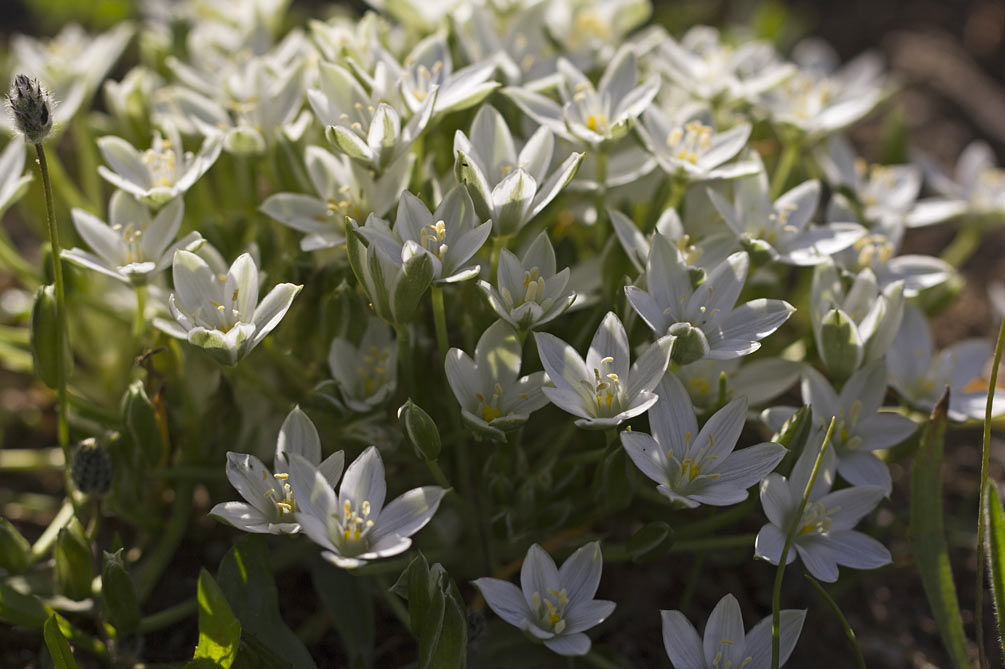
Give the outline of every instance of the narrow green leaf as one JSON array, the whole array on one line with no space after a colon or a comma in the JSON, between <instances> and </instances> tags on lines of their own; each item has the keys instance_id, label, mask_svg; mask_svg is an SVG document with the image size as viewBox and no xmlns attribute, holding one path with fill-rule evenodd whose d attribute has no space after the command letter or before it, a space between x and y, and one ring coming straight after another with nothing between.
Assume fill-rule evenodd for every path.
<instances>
[{"instance_id":1,"label":"narrow green leaf","mask_svg":"<svg viewBox=\"0 0 1005 669\"><path fill-rule=\"evenodd\" d=\"M245 640L252 636L260 645L265 647L294 667L315 667L314 663L305 645L284 622L279 609L278 593L269 562L268 552L264 537L257 535L246 535L230 549L221 562L218 573L219 585L234 613L240 622Z\"/></svg>"},{"instance_id":2,"label":"narrow green leaf","mask_svg":"<svg viewBox=\"0 0 1005 669\"><path fill-rule=\"evenodd\" d=\"M241 623L235 616L222 590L207 570L202 568L198 584L199 622L199 641L193 658L195 666L217 666L226 669L232 666L236 658L241 639Z\"/></svg>"},{"instance_id":3,"label":"narrow green leaf","mask_svg":"<svg viewBox=\"0 0 1005 669\"><path fill-rule=\"evenodd\" d=\"M17 574L26 569L29 563L31 554L31 546L22 534L5 518L0 518L0 567L13 574Z\"/></svg>"},{"instance_id":4,"label":"narrow green leaf","mask_svg":"<svg viewBox=\"0 0 1005 669\"><path fill-rule=\"evenodd\" d=\"M102 614L107 622L114 626L118 635L127 635L135 631L141 617L141 613L134 585L121 556L122 548L114 553L105 552L102 573Z\"/></svg>"},{"instance_id":5,"label":"narrow green leaf","mask_svg":"<svg viewBox=\"0 0 1005 669\"><path fill-rule=\"evenodd\" d=\"M985 491L987 496L985 505L986 513L985 521L987 526L986 541L986 546L995 609L999 632L999 640L1002 645L1003 656L1005 656L1005 640L1001 638L1002 617L1005 613L1005 516L1000 492L994 482L989 481Z\"/></svg>"},{"instance_id":6,"label":"narrow green leaf","mask_svg":"<svg viewBox=\"0 0 1005 669\"><path fill-rule=\"evenodd\" d=\"M943 524L941 468L948 402L948 390L935 408L924 432L919 450L915 458L911 479L910 524L912 536L912 547L925 591L945 647L954 665L960 669L970 667L960 611L949 559Z\"/></svg>"},{"instance_id":7,"label":"narrow green leaf","mask_svg":"<svg viewBox=\"0 0 1005 669\"><path fill-rule=\"evenodd\" d=\"M77 665L69 643L63 635L56 615L52 614L44 624L43 636L55 669L76 669Z\"/></svg>"},{"instance_id":8,"label":"narrow green leaf","mask_svg":"<svg viewBox=\"0 0 1005 669\"><path fill-rule=\"evenodd\" d=\"M356 577L318 557L312 564L311 571L314 588L330 615L334 626L340 638L351 667L365 669L373 666L375 643L374 610L372 598L368 584L368 579Z\"/></svg>"},{"instance_id":9,"label":"narrow green leaf","mask_svg":"<svg viewBox=\"0 0 1005 669\"><path fill-rule=\"evenodd\" d=\"M0 619L10 624L36 629L41 628L51 613L38 597L20 593L4 583L0 583Z\"/></svg>"},{"instance_id":10,"label":"narrow green leaf","mask_svg":"<svg viewBox=\"0 0 1005 669\"><path fill-rule=\"evenodd\" d=\"M444 568L438 562L430 568L424 556L420 553L403 572L391 590L407 599L412 632L418 643L418 666L422 669L464 669L467 661L467 624L466 609L457 587Z\"/></svg>"}]
</instances>

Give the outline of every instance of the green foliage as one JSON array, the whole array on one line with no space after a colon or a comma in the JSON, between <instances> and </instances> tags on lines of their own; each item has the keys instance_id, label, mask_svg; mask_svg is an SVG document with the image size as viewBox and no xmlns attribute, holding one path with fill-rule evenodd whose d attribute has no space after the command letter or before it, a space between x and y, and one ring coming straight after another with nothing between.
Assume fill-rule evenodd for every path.
<instances>
[{"instance_id":1,"label":"green foliage","mask_svg":"<svg viewBox=\"0 0 1005 669\"><path fill-rule=\"evenodd\" d=\"M419 553L402 573L391 590L407 600L412 634L418 642L418 666L422 669L464 669L467 664L467 621L465 605L456 585L441 564L437 563L430 567L424 555Z\"/></svg>"},{"instance_id":2,"label":"green foliage","mask_svg":"<svg viewBox=\"0 0 1005 669\"><path fill-rule=\"evenodd\" d=\"M405 433L415 449L418 458L430 460L436 460L440 454L441 442L439 431L433 419L410 398L398 409L398 419Z\"/></svg>"},{"instance_id":3,"label":"green foliage","mask_svg":"<svg viewBox=\"0 0 1005 669\"><path fill-rule=\"evenodd\" d=\"M359 577L337 567L318 557L311 565L311 574L314 588L330 616L352 669L367 669L374 666L374 657L376 634L374 622L374 609L372 595L367 579Z\"/></svg>"},{"instance_id":4,"label":"green foliage","mask_svg":"<svg viewBox=\"0 0 1005 669\"><path fill-rule=\"evenodd\" d=\"M0 518L0 567L13 574L20 573L28 566L31 552L31 546L21 533L5 518Z\"/></svg>"},{"instance_id":5,"label":"green foliage","mask_svg":"<svg viewBox=\"0 0 1005 669\"><path fill-rule=\"evenodd\" d=\"M43 632L44 639L55 669L76 669L78 665L75 660L70 645L60 629L57 615L53 614L45 621Z\"/></svg>"},{"instance_id":6,"label":"green foliage","mask_svg":"<svg viewBox=\"0 0 1005 669\"><path fill-rule=\"evenodd\" d=\"M91 596L91 586L94 575L94 567L90 544L79 521L74 518L66 527L60 529L54 550L55 568L54 573L58 591L71 599L81 600Z\"/></svg>"},{"instance_id":7,"label":"green foliage","mask_svg":"<svg viewBox=\"0 0 1005 669\"><path fill-rule=\"evenodd\" d=\"M132 579L125 567L121 549L113 553L105 552L102 573L102 614L105 620L115 628L117 635L122 636L136 632L141 616L139 604Z\"/></svg>"},{"instance_id":8,"label":"green foliage","mask_svg":"<svg viewBox=\"0 0 1005 669\"><path fill-rule=\"evenodd\" d=\"M1002 618L1005 613L1005 516L1000 492L994 482L989 481L985 490L986 500L985 508L986 512L985 520L987 528L985 540L985 548L988 554L988 565L999 632L999 640L1002 644L1002 650L1005 655L1005 644L1002 640L1001 632Z\"/></svg>"},{"instance_id":9,"label":"green foliage","mask_svg":"<svg viewBox=\"0 0 1005 669\"><path fill-rule=\"evenodd\" d=\"M201 569L198 586L199 624L199 640L192 661L188 666L199 669L203 667L217 667L227 669L233 665L237 657L241 639L242 626L227 601L223 591L207 570Z\"/></svg>"}]
</instances>

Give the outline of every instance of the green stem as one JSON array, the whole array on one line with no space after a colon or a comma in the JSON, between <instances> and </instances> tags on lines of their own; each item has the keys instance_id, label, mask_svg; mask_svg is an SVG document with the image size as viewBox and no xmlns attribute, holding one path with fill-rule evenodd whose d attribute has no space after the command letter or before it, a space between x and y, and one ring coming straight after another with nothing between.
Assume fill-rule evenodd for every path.
<instances>
[{"instance_id":1,"label":"green stem","mask_svg":"<svg viewBox=\"0 0 1005 669\"><path fill-rule=\"evenodd\" d=\"M860 669L865 669L866 665L854 631L851 627L842 611L837 603L817 580L813 578L809 573L803 574L808 581L828 603L835 614L851 643L856 657L856 666Z\"/></svg>"},{"instance_id":2,"label":"green stem","mask_svg":"<svg viewBox=\"0 0 1005 669\"><path fill-rule=\"evenodd\" d=\"M775 168L771 181L770 190L771 197L774 201L780 195L787 181L795 162L799 155L801 148L798 142L792 142L785 145L782 153Z\"/></svg>"},{"instance_id":3,"label":"green stem","mask_svg":"<svg viewBox=\"0 0 1005 669\"><path fill-rule=\"evenodd\" d=\"M438 485L448 489L452 487L449 481L443 472L437 461L427 458L425 461L427 468L429 469Z\"/></svg>"},{"instance_id":4,"label":"green stem","mask_svg":"<svg viewBox=\"0 0 1005 669\"><path fill-rule=\"evenodd\" d=\"M441 363L446 358L449 348L449 343L447 331L443 290L442 286L434 284L431 288L431 297L433 309L436 336Z\"/></svg>"},{"instance_id":5,"label":"green stem","mask_svg":"<svg viewBox=\"0 0 1005 669\"><path fill-rule=\"evenodd\" d=\"M963 266L978 248L984 236L982 227L965 221L961 226L951 243L940 253L940 258L957 269Z\"/></svg>"},{"instance_id":6,"label":"green stem","mask_svg":"<svg viewBox=\"0 0 1005 669\"><path fill-rule=\"evenodd\" d=\"M68 497L58 512L39 538L31 548L30 558L29 562L34 563L46 555L56 540L60 531L74 517L74 508Z\"/></svg>"},{"instance_id":7,"label":"green stem","mask_svg":"<svg viewBox=\"0 0 1005 669\"><path fill-rule=\"evenodd\" d=\"M791 521L791 525L786 534L786 540L780 556L773 589L772 608L772 658L771 669L778 669L780 658L780 638L779 634L780 618L780 600L783 577L788 555L794 541L796 530L804 512L816 478L820 469L824 454L830 441L834 429L836 418L832 417L829 426L805 488L799 505Z\"/></svg>"},{"instance_id":8,"label":"green stem","mask_svg":"<svg viewBox=\"0 0 1005 669\"><path fill-rule=\"evenodd\" d=\"M414 372L410 333L408 323L403 324L394 324L396 334L398 363L400 372L400 386L406 398L411 398L414 386Z\"/></svg>"},{"instance_id":9,"label":"green stem","mask_svg":"<svg viewBox=\"0 0 1005 669\"><path fill-rule=\"evenodd\" d=\"M67 416L67 378L69 374L69 361L66 355L68 344L65 298L61 258L61 249L55 216L54 201L45 150L43 144L34 144L37 154L46 203L47 222L52 256L55 297L57 312L57 324L60 340L58 364L58 437L60 446L63 450L65 462L71 462L69 446L69 434Z\"/></svg>"},{"instance_id":10,"label":"green stem","mask_svg":"<svg viewBox=\"0 0 1005 669\"><path fill-rule=\"evenodd\" d=\"M976 596L975 612L976 636L981 668L988 666L984 643L983 616L983 600L984 588L983 584L985 555L984 546L985 537L986 491L989 484L988 480L991 424L993 412L993 407L999 367L1005 340L1005 318L1000 327L991 368L984 424L982 448L982 460L980 474L980 493L979 500L976 583L975 598Z\"/></svg>"},{"instance_id":11,"label":"green stem","mask_svg":"<svg viewBox=\"0 0 1005 669\"><path fill-rule=\"evenodd\" d=\"M146 326L146 321L145 317L147 289L146 285L140 284L135 286L136 300L136 307L133 328L133 335L136 340L141 341L145 332Z\"/></svg>"},{"instance_id":12,"label":"green stem","mask_svg":"<svg viewBox=\"0 0 1005 669\"><path fill-rule=\"evenodd\" d=\"M491 265L490 280L495 280L497 277L499 260L502 249L507 247L510 236L508 235L498 235L493 238L490 265Z\"/></svg>"},{"instance_id":13,"label":"green stem","mask_svg":"<svg viewBox=\"0 0 1005 669\"><path fill-rule=\"evenodd\" d=\"M677 209L679 206L687 189L687 180L673 176L670 179L670 192L660 213L670 209Z\"/></svg>"},{"instance_id":14,"label":"green stem","mask_svg":"<svg viewBox=\"0 0 1005 669\"><path fill-rule=\"evenodd\" d=\"M137 632L139 634L147 634L168 627L189 617L195 613L198 609L197 599L191 598L145 617L140 620Z\"/></svg>"},{"instance_id":15,"label":"green stem","mask_svg":"<svg viewBox=\"0 0 1005 669\"><path fill-rule=\"evenodd\" d=\"M160 541L150 553L142 566L135 573L136 592L141 603L149 596L164 570L172 560L187 528L191 508L194 484L189 481L183 481L177 486L171 516L161 532Z\"/></svg>"}]
</instances>

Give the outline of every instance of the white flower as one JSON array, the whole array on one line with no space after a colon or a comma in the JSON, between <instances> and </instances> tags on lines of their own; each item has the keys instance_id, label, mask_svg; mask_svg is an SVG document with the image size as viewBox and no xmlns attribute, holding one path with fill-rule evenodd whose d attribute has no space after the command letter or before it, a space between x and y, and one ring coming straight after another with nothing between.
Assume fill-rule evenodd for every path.
<instances>
[{"instance_id":1,"label":"white flower","mask_svg":"<svg viewBox=\"0 0 1005 669\"><path fill-rule=\"evenodd\" d=\"M518 428L526 422L530 414L546 405L548 401L541 391L545 375L543 371L520 377L521 355L521 341L508 322L499 319L481 335L476 346L473 359L460 349L450 348L445 360L445 371L450 386L460 406L463 420L475 433L497 441L505 441L506 433Z\"/></svg>"},{"instance_id":2,"label":"white flower","mask_svg":"<svg viewBox=\"0 0 1005 669\"><path fill-rule=\"evenodd\" d=\"M615 609L615 602L594 599L600 580L603 564L599 542L593 541L581 547L558 568L550 556L537 544L533 544L527 552L521 570L521 588L500 579L485 577L473 581L492 610L506 622L519 628L526 634L559 655L584 655L589 652L591 642L585 631L603 622Z\"/></svg>"},{"instance_id":3,"label":"white flower","mask_svg":"<svg viewBox=\"0 0 1005 669\"><path fill-rule=\"evenodd\" d=\"M862 485L831 492L832 472L829 465L824 464L814 483L806 506L801 517L795 517L824 437L823 430L817 430L798 459L789 479L773 472L761 484L760 499L769 523L762 526L755 541L755 555L777 565L781 560L786 534L795 523L796 533L785 563L791 563L798 555L809 572L820 581L833 582L838 579L838 564L858 569L873 569L890 563L890 553L879 541L852 529L862 517L871 512L886 493L882 487Z\"/></svg>"},{"instance_id":4,"label":"white flower","mask_svg":"<svg viewBox=\"0 0 1005 669\"><path fill-rule=\"evenodd\" d=\"M717 179L731 179L755 173L758 169L757 163L747 160L742 160L728 165L724 164L738 155L745 146L751 131L750 123L744 123L721 132L712 127L710 119L706 113L689 114L679 120L673 119L655 106L649 106L642 114L640 123L636 124L635 129L645 146L653 155L664 172L688 182L696 182Z\"/></svg>"},{"instance_id":5,"label":"white flower","mask_svg":"<svg viewBox=\"0 0 1005 669\"><path fill-rule=\"evenodd\" d=\"M726 360L703 359L680 367L676 372L677 377L687 390L689 396L696 407L705 410L718 406L731 399L745 397L751 407L762 405L786 391L800 379L804 363L778 358L760 358L755 360L745 357Z\"/></svg>"},{"instance_id":6,"label":"white flower","mask_svg":"<svg viewBox=\"0 0 1005 669\"><path fill-rule=\"evenodd\" d=\"M893 447L915 432L918 424L898 413L879 411L886 393L887 372L885 360L881 358L868 364L853 374L837 393L826 378L814 369L806 367L802 384L802 402L811 406L815 423L824 429L833 417L837 418L829 450L837 456L837 472L850 484L876 486L888 495L892 486L888 468L873 452Z\"/></svg>"},{"instance_id":7,"label":"white flower","mask_svg":"<svg viewBox=\"0 0 1005 669\"><path fill-rule=\"evenodd\" d=\"M697 288L692 287L691 271L678 248L661 235L655 235L646 266L647 291L635 286L626 286L625 291L631 306L658 336L667 333L690 338L687 344L690 350L683 353L675 351L675 359L684 364L706 357L714 359L728 359L749 354L760 348L760 340L772 333L786 321L795 309L783 300L759 298L733 308L745 282L750 260L746 253L734 253L709 273Z\"/></svg>"},{"instance_id":8,"label":"white flower","mask_svg":"<svg viewBox=\"0 0 1005 669\"><path fill-rule=\"evenodd\" d=\"M818 226L809 224L817 209L820 195L820 183L814 180L805 182L793 188L772 202L767 176L759 157L755 161L759 168L757 175L733 182L733 198L731 202L717 192L709 190L708 195L716 209L744 246L753 252L767 251L771 260L792 265L816 265L824 261L833 254L847 248L866 233L866 229L856 223L834 222Z\"/></svg>"},{"instance_id":9,"label":"white flower","mask_svg":"<svg viewBox=\"0 0 1005 669\"><path fill-rule=\"evenodd\" d=\"M778 443L766 442L734 452L746 418L747 399L743 397L731 401L710 417L700 430L689 396L677 377L668 372L657 387L658 400L648 413L652 435L631 431L621 432L621 441L635 465L648 477L659 484L657 490L672 502L688 508L695 508L701 504L724 506L739 503L748 497L747 489L773 470L785 455L786 449Z\"/></svg>"},{"instance_id":10,"label":"white flower","mask_svg":"<svg viewBox=\"0 0 1005 669\"><path fill-rule=\"evenodd\" d=\"M567 289L570 271L568 267L556 273L556 262L554 250L547 232L542 232L520 258L507 249L501 251L498 264L496 288L485 281L479 281L479 286L485 294L497 315L519 330L524 332L550 321L562 314L572 305L576 298L576 292Z\"/></svg>"},{"instance_id":11,"label":"white flower","mask_svg":"<svg viewBox=\"0 0 1005 669\"><path fill-rule=\"evenodd\" d=\"M585 429L604 429L613 427L648 410L659 399L652 391L662 377L667 367L674 338L669 336L662 337L648 347L629 369L630 356L627 336L623 324L614 313L610 312L605 317L592 340L585 362L570 345L551 334L535 333L535 340L541 361L553 386L545 386L542 390L552 403L567 412L580 417L574 424Z\"/></svg>"},{"instance_id":12,"label":"white flower","mask_svg":"<svg viewBox=\"0 0 1005 669\"><path fill-rule=\"evenodd\" d=\"M109 222L105 223L90 213L79 209L72 209L74 228L94 253L75 248L63 252L61 257L75 264L101 273L123 282L144 285L155 275L170 267L176 249L192 250L202 242L202 236L196 232L190 233L178 241L174 241L184 214L183 198L176 198L163 207L152 217L148 208L123 191L115 191L109 203Z\"/></svg>"},{"instance_id":13,"label":"white flower","mask_svg":"<svg viewBox=\"0 0 1005 669\"><path fill-rule=\"evenodd\" d=\"M733 595L727 594L718 603L710 615L705 627L703 640L681 611L661 609L662 633L665 650L675 669L720 669L724 667L758 669L770 667L772 655L772 616L767 616L745 634L739 604ZM780 630L779 667L784 666L798 641L806 614L805 610L782 609L780 613Z\"/></svg>"},{"instance_id":14,"label":"white flower","mask_svg":"<svg viewBox=\"0 0 1005 669\"><path fill-rule=\"evenodd\" d=\"M344 463L344 452L337 451L321 462L321 445L317 430L309 418L299 407L295 407L284 421L278 436L273 464L275 475L256 456L228 451L226 471L228 479L246 502L226 502L215 505L209 514L221 521L248 532L277 534L299 532L299 526L294 516L296 504L289 478L289 457L294 454L313 464L329 482L335 483L342 474Z\"/></svg>"},{"instance_id":15,"label":"white flower","mask_svg":"<svg viewBox=\"0 0 1005 669\"><path fill-rule=\"evenodd\" d=\"M175 291L169 298L169 306L176 323L160 319L154 320L157 326L170 335L187 340L192 344L204 349L218 361L227 365L235 364L263 340L282 320L302 286L286 283L278 284L259 302L259 272L254 260L247 252L238 257L225 274L215 274L205 260L193 253L178 249L173 258L173 276Z\"/></svg>"},{"instance_id":16,"label":"white flower","mask_svg":"<svg viewBox=\"0 0 1005 669\"><path fill-rule=\"evenodd\" d=\"M555 136L545 127L538 128L518 153L511 133L502 116L492 106L484 105L479 110L472 124L470 138L458 129L454 137L455 173L459 182L466 184L480 218L492 220L495 233L502 236L514 234L541 212L574 177L584 154L572 153L549 175L548 170L552 160Z\"/></svg>"},{"instance_id":17,"label":"white flower","mask_svg":"<svg viewBox=\"0 0 1005 669\"><path fill-rule=\"evenodd\" d=\"M309 251L338 246L345 243L344 225L346 217L362 220L371 212L379 216L387 214L406 187L415 160L411 155L404 156L377 177L370 170L355 163L344 156L336 156L318 146L308 146L305 153L306 170L316 195L301 193L276 193L269 196L259 209L281 223L306 234L300 242L302 250Z\"/></svg>"},{"instance_id":18,"label":"white flower","mask_svg":"<svg viewBox=\"0 0 1005 669\"><path fill-rule=\"evenodd\" d=\"M507 87L504 91L526 114L558 135L578 145L594 148L624 136L628 131L630 122L639 116L653 100L659 89L659 78L652 78L638 86L635 52L630 46L624 46L610 62L597 87L571 63L563 59L558 60L558 71L563 76L558 88L562 101L561 105L538 93L523 88Z\"/></svg>"},{"instance_id":19,"label":"white flower","mask_svg":"<svg viewBox=\"0 0 1005 669\"><path fill-rule=\"evenodd\" d=\"M945 390L949 388L949 418L957 422L972 419L983 420L985 416L989 381L989 370L993 352L992 343L984 339L973 338L959 341L938 352L934 348L930 327L922 312L913 304L904 311L902 322L887 356L890 384L913 406L927 410L933 409ZM993 415L1000 415L1005 409L1005 390L996 387L995 393Z\"/></svg>"},{"instance_id":20,"label":"white flower","mask_svg":"<svg viewBox=\"0 0 1005 669\"><path fill-rule=\"evenodd\" d=\"M522 7L511 17L500 16L493 8L479 3L462 3L452 15L454 32L470 63L495 61L500 72L510 85L538 80L555 72L555 51L546 30L545 17L549 5L542 3Z\"/></svg>"},{"instance_id":21,"label":"white flower","mask_svg":"<svg viewBox=\"0 0 1005 669\"><path fill-rule=\"evenodd\" d=\"M404 155L429 123L437 95L437 88L433 87L421 105L415 109L406 109L404 115L408 119L403 128L403 113L376 94L368 94L354 76L341 66L330 63L320 63L319 88L307 90L307 97L320 122L327 127L326 135L330 142L352 159L378 172L382 172Z\"/></svg>"},{"instance_id":22,"label":"white flower","mask_svg":"<svg viewBox=\"0 0 1005 669\"><path fill-rule=\"evenodd\" d=\"M661 43L655 64L665 72L670 79L697 99L713 102L721 100L728 102L753 100L762 93L776 86L793 73L793 66L780 60L773 47L768 42L752 41L735 46L721 43L718 29L708 26L695 26L688 30L679 42L669 35Z\"/></svg>"},{"instance_id":23,"label":"white flower","mask_svg":"<svg viewBox=\"0 0 1005 669\"><path fill-rule=\"evenodd\" d=\"M304 457L294 454L290 458L290 477L296 502L295 519L300 523L302 532L324 549L322 557L340 567L348 569L361 566L368 561L400 554L409 548L412 542L410 537L426 525L435 513L446 490L437 486L428 486L412 489L385 505L386 487L384 466L377 447L370 446L347 468L336 495L333 482Z\"/></svg>"},{"instance_id":24,"label":"white flower","mask_svg":"<svg viewBox=\"0 0 1005 669\"><path fill-rule=\"evenodd\" d=\"M942 221L964 213L998 216L1005 214L1005 171L996 164L993 150L985 141L977 140L968 145L959 156L954 173L951 177L929 159L920 158L930 186L942 197L923 199L918 204L914 225L920 225Z\"/></svg>"},{"instance_id":25,"label":"white flower","mask_svg":"<svg viewBox=\"0 0 1005 669\"><path fill-rule=\"evenodd\" d=\"M26 143L15 139L9 142L0 155L0 216L15 202L25 194L32 179L32 174L23 172L26 155Z\"/></svg>"},{"instance_id":26,"label":"white flower","mask_svg":"<svg viewBox=\"0 0 1005 669\"><path fill-rule=\"evenodd\" d=\"M158 207L186 192L213 164L221 152L222 138L215 136L206 138L197 156L184 151L180 136L175 128L169 125L165 129L166 139L155 130L151 148L141 153L123 139L111 135L97 139L98 147L111 169L102 166L98 167L99 174L113 185L131 194L143 203L153 207Z\"/></svg>"},{"instance_id":27,"label":"white flower","mask_svg":"<svg viewBox=\"0 0 1005 669\"><path fill-rule=\"evenodd\" d=\"M334 337L330 347L328 361L330 371L341 392L342 399L351 410L362 413L371 411L385 402L395 392L397 379L396 368L397 361L396 346L390 326L373 317L367 319L367 324L358 346L344 337Z\"/></svg>"}]
</instances>

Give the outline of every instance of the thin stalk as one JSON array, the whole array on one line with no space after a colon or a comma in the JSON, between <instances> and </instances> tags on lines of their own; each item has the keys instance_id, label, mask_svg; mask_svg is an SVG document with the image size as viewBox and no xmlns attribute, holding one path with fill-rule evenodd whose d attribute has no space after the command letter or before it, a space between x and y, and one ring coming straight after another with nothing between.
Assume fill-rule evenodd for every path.
<instances>
[{"instance_id":1,"label":"thin stalk","mask_svg":"<svg viewBox=\"0 0 1005 669\"><path fill-rule=\"evenodd\" d=\"M135 286L136 302L136 307L133 326L133 335L135 339L142 340L146 327L146 321L145 316L147 289L146 285L140 284Z\"/></svg>"},{"instance_id":2,"label":"thin stalk","mask_svg":"<svg viewBox=\"0 0 1005 669\"><path fill-rule=\"evenodd\" d=\"M427 458L425 461L427 468L429 469L438 485L447 489L452 488L449 481L443 472L437 461Z\"/></svg>"},{"instance_id":3,"label":"thin stalk","mask_svg":"<svg viewBox=\"0 0 1005 669\"><path fill-rule=\"evenodd\" d=\"M780 600L783 577L788 555L794 541L796 530L804 512L816 478L819 472L823 457L832 436L836 420L833 416L818 454L798 508L792 519L791 524L786 534L786 540L781 554L773 588L772 609L772 658L771 669L778 669L780 658L780 637L779 633L780 619Z\"/></svg>"},{"instance_id":4,"label":"thin stalk","mask_svg":"<svg viewBox=\"0 0 1005 669\"><path fill-rule=\"evenodd\" d=\"M984 234L981 227L970 222L964 222L951 242L940 254L940 258L957 269L961 268L977 249L982 241Z\"/></svg>"},{"instance_id":5,"label":"thin stalk","mask_svg":"<svg viewBox=\"0 0 1005 669\"><path fill-rule=\"evenodd\" d=\"M29 563L33 563L39 560L46 555L56 540L60 531L74 517L74 509L68 497L58 512L39 538L31 548Z\"/></svg>"},{"instance_id":6,"label":"thin stalk","mask_svg":"<svg viewBox=\"0 0 1005 669\"><path fill-rule=\"evenodd\" d=\"M147 634L168 627L189 617L195 613L198 609L198 604L196 598L190 598L176 604L151 615L143 617L140 621L137 631L138 634Z\"/></svg>"},{"instance_id":7,"label":"thin stalk","mask_svg":"<svg viewBox=\"0 0 1005 669\"><path fill-rule=\"evenodd\" d=\"M668 196L660 213L669 209L677 209L680 204L687 189L687 180L676 177L670 177L670 191Z\"/></svg>"},{"instance_id":8,"label":"thin stalk","mask_svg":"<svg viewBox=\"0 0 1005 669\"><path fill-rule=\"evenodd\" d=\"M36 150L46 203L47 222L52 256L55 295L60 343L59 347L57 392L58 396L58 434L59 444L63 451L65 462L71 462L69 446L69 434L67 416L67 379L69 372L69 362L65 354L68 341L65 298L61 259L61 249L55 216L54 201L45 150L42 143L34 144Z\"/></svg>"},{"instance_id":9,"label":"thin stalk","mask_svg":"<svg viewBox=\"0 0 1005 669\"><path fill-rule=\"evenodd\" d=\"M817 580L813 578L809 573L803 574L807 580L818 592L830 606L837 617L845 633L852 645L856 658L856 666L860 669L865 669L866 665L854 631L851 627L838 604Z\"/></svg>"},{"instance_id":10,"label":"thin stalk","mask_svg":"<svg viewBox=\"0 0 1005 669\"><path fill-rule=\"evenodd\" d=\"M440 359L442 362L446 358L449 348L449 343L446 324L445 308L443 292L442 286L434 284L431 288L431 298L433 310L436 336Z\"/></svg>"},{"instance_id":11,"label":"thin stalk","mask_svg":"<svg viewBox=\"0 0 1005 669\"><path fill-rule=\"evenodd\" d=\"M797 142L792 142L785 145L783 151L775 168L771 181L770 190L771 198L776 199L781 193L787 181L795 162L799 155L801 148Z\"/></svg>"},{"instance_id":12,"label":"thin stalk","mask_svg":"<svg viewBox=\"0 0 1005 669\"><path fill-rule=\"evenodd\" d=\"M510 237L509 235L498 235L493 238L493 242L491 252L490 267L491 265L490 280L497 278L498 264L502 249L506 248Z\"/></svg>"},{"instance_id":13,"label":"thin stalk","mask_svg":"<svg viewBox=\"0 0 1005 669\"><path fill-rule=\"evenodd\" d=\"M400 386L406 398L411 398L414 387L414 367L413 363L410 333L408 323L403 324L394 324L396 335L398 364L399 366L401 382Z\"/></svg>"},{"instance_id":14,"label":"thin stalk","mask_svg":"<svg viewBox=\"0 0 1005 669\"><path fill-rule=\"evenodd\" d=\"M985 535L986 495L984 494L987 488L990 450L990 436L994 397L1005 338L1005 318L1000 327L990 374L983 433L978 522L977 560L975 617L976 635L981 668L987 667L987 658L984 643L983 617L984 571L985 553L984 549Z\"/></svg>"}]
</instances>

